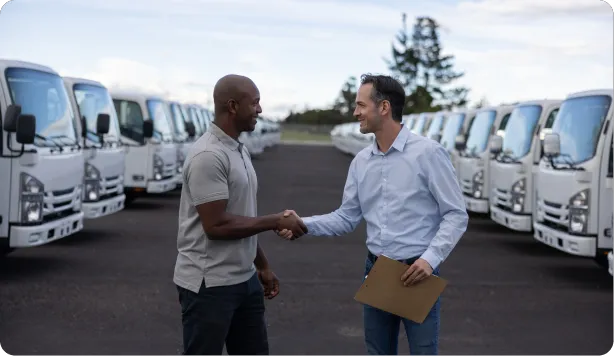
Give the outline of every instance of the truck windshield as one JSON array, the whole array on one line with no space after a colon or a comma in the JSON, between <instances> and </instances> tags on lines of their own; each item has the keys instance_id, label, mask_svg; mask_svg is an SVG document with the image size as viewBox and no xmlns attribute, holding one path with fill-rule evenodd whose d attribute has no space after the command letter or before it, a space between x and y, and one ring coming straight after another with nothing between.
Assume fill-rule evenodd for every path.
<instances>
[{"instance_id":1,"label":"truck windshield","mask_svg":"<svg viewBox=\"0 0 614 356\"><path fill-rule=\"evenodd\" d=\"M164 141L172 141L172 131L170 125L170 121L169 114L167 109L161 100L151 99L147 101L147 105L150 117L152 118L154 125L154 137L155 137Z\"/></svg>"},{"instance_id":2,"label":"truck windshield","mask_svg":"<svg viewBox=\"0 0 614 356\"><path fill-rule=\"evenodd\" d=\"M439 114L435 115L431 123L427 132L426 137L430 137L435 134L440 133L441 130L444 122L445 115L443 114Z\"/></svg>"},{"instance_id":3,"label":"truck windshield","mask_svg":"<svg viewBox=\"0 0 614 356\"><path fill-rule=\"evenodd\" d=\"M567 99L562 103L551 132L559 134L560 142L560 155L555 158L555 162L577 164L592 158L595 154L599 137L603 123L609 110L612 100L610 96L602 95L596 95Z\"/></svg>"},{"instance_id":4,"label":"truck windshield","mask_svg":"<svg viewBox=\"0 0 614 356\"><path fill-rule=\"evenodd\" d=\"M103 87L85 84L75 84L73 90L79 109L81 116L85 117L87 136L90 140L97 143L100 139L96 133L97 116L101 113L109 114L110 118L109 132L104 137L105 141L119 141L119 125L117 115L109 92Z\"/></svg>"},{"instance_id":5,"label":"truck windshield","mask_svg":"<svg viewBox=\"0 0 614 356\"><path fill-rule=\"evenodd\" d=\"M179 105L175 103L171 103L170 106L171 111L174 125L174 130L176 135L180 137L185 137L186 133L185 121L187 121L179 107Z\"/></svg>"},{"instance_id":6,"label":"truck windshield","mask_svg":"<svg viewBox=\"0 0 614 356\"><path fill-rule=\"evenodd\" d=\"M486 151L488 141L496 116L496 111L492 110L484 111L477 114L471 126L466 144L465 154L469 156L474 156Z\"/></svg>"},{"instance_id":7,"label":"truck windshield","mask_svg":"<svg viewBox=\"0 0 614 356\"><path fill-rule=\"evenodd\" d=\"M422 134L422 132L426 123L427 118L425 114L421 114L418 118L414 125L412 129L413 132L417 134Z\"/></svg>"},{"instance_id":8,"label":"truck windshield","mask_svg":"<svg viewBox=\"0 0 614 356\"><path fill-rule=\"evenodd\" d=\"M192 117L189 112L184 106L180 106L181 111L186 120L193 123L195 127L196 137L200 137L204 132L204 131L200 123L196 118Z\"/></svg>"},{"instance_id":9,"label":"truck windshield","mask_svg":"<svg viewBox=\"0 0 614 356\"><path fill-rule=\"evenodd\" d=\"M69 103L68 96L61 77L55 74L26 68L8 68L5 73L13 104L20 105L22 114L34 115L36 119L36 133L41 140L35 140L35 145L49 146L49 141L45 139L52 139L58 145L73 145L77 143L74 121L74 113Z\"/></svg>"},{"instance_id":10,"label":"truck windshield","mask_svg":"<svg viewBox=\"0 0 614 356\"><path fill-rule=\"evenodd\" d=\"M190 107L189 109L192 114L192 117L196 120L198 120L203 128L203 129L206 133L208 130L208 124L198 109L194 107Z\"/></svg>"},{"instance_id":11,"label":"truck windshield","mask_svg":"<svg viewBox=\"0 0 614 356\"><path fill-rule=\"evenodd\" d=\"M514 108L505 128L505 137L502 149L503 154L515 160L517 160L527 155L530 150L534 131L540 117L542 110L542 105L526 105Z\"/></svg>"},{"instance_id":12,"label":"truck windshield","mask_svg":"<svg viewBox=\"0 0 614 356\"><path fill-rule=\"evenodd\" d=\"M455 147L455 140L460 131L464 121L465 115L464 113L457 113L449 116L443 129L441 143L448 151L452 151Z\"/></svg>"}]
</instances>

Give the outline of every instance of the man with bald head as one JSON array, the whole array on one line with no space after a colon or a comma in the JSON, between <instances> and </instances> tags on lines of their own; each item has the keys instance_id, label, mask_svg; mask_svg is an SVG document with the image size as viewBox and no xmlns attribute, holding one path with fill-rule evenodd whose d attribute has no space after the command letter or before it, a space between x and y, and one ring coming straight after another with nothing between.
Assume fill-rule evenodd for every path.
<instances>
[{"instance_id":1,"label":"man with bald head","mask_svg":"<svg viewBox=\"0 0 614 356\"><path fill-rule=\"evenodd\" d=\"M307 233L307 227L293 214L284 218L284 212L257 217L257 177L248 151L238 139L242 132L255 130L257 116L262 112L258 88L248 77L227 74L216 83L214 90L215 119L209 130L192 145L184 163L177 243L178 252L173 281L177 285L182 314L184 354L222 354L225 344L228 354L269 354L266 324L264 298L273 298L279 293L279 283L258 243L257 234L271 230L290 230L299 236Z\"/></svg>"}]
</instances>

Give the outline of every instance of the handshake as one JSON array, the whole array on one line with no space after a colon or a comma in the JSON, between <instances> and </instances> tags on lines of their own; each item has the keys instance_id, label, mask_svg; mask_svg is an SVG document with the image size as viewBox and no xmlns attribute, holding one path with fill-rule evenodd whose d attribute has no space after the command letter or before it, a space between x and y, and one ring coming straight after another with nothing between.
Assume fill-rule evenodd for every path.
<instances>
[{"instance_id":1,"label":"handshake","mask_svg":"<svg viewBox=\"0 0 614 356\"><path fill-rule=\"evenodd\" d=\"M275 231L277 235L287 240L293 240L300 237L308 232L307 228L300 217L292 210L285 210L281 215L277 223Z\"/></svg>"}]
</instances>

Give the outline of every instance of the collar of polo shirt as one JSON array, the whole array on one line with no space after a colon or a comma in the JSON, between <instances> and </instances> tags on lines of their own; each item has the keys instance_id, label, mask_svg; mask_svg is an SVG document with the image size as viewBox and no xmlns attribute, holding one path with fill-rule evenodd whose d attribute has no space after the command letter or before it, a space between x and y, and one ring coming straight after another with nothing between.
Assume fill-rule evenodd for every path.
<instances>
[{"instance_id":1,"label":"collar of polo shirt","mask_svg":"<svg viewBox=\"0 0 614 356\"><path fill-rule=\"evenodd\" d=\"M210 128L211 133L217 137L221 142L230 148L234 150L237 150L242 151L243 145L244 144L239 141L234 139L227 134L220 128L214 123L213 122Z\"/></svg>"}]
</instances>

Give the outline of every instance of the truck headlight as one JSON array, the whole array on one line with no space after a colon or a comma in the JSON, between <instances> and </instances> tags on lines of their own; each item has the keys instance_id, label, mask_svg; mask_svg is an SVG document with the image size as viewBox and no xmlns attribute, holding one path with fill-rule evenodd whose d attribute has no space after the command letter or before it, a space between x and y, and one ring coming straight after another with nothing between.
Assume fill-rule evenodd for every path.
<instances>
[{"instance_id":1,"label":"truck headlight","mask_svg":"<svg viewBox=\"0 0 614 356\"><path fill-rule=\"evenodd\" d=\"M154 180L162 180L164 163L163 161L158 155L154 154L153 159L153 170Z\"/></svg>"},{"instance_id":2,"label":"truck headlight","mask_svg":"<svg viewBox=\"0 0 614 356\"><path fill-rule=\"evenodd\" d=\"M44 185L37 179L26 173L21 173L20 201L21 207L21 223L34 223L41 222L43 215Z\"/></svg>"},{"instance_id":3,"label":"truck headlight","mask_svg":"<svg viewBox=\"0 0 614 356\"><path fill-rule=\"evenodd\" d=\"M482 196L484 179L484 175L483 170L479 170L473 177L473 196L479 200Z\"/></svg>"},{"instance_id":4,"label":"truck headlight","mask_svg":"<svg viewBox=\"0 0 614 356\"><path fill-rule=\"evenodd\" d=\"M526 192L525 188L526 182L526 178L522 178L513 184L511 190L512 208L513 212L517 213L521 213L524 209L524 201Z\"/></svg>"},{"instance_id":5,"label":"truck headlight","mask_svg":"<svg viewBox=\"0 0 614 356\"><path fill-rule=\"evenodd\" d=\"M177 173L182 173L182 170L185 159L184 153L178 150L177 153L177 165L176 169Z\"/></svg>"},{"instance_id":6,"label":"truck headlight","mask_svg":"<svg viewBox=\"0 0 614 356\"><path fill-rule=\"evenodd\" d=\"M101 187L100 172L97 168L92 165L88 163L85 163L85 171L83 195L83 201L88 202L93 202L99 200Z\"/></svg>"},{"instance_id":7,"label":"truck headlight","mask_svg":"<svg viewBox=\"0 0 614 356\"><path fill-rule=\"evenodd\" d=\"M585 234L587 229L587 224L589 216L589 206L590 190L586 189L578 193L571 197L569 207L569 232L576 233Z\"/></svg>"}]
</instances>

